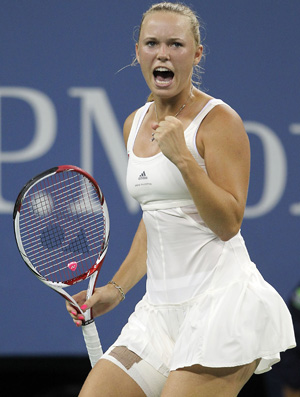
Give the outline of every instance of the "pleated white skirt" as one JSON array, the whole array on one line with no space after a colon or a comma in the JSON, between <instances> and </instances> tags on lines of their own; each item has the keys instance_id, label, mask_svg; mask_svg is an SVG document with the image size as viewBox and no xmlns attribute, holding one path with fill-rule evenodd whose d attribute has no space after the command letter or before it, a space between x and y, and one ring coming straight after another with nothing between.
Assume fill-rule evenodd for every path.
<instances>
[{"instance_id":1,"label":"pleated white skirt","mask_svg":"<svg viewBox=\"0 0 300 397\"><path fill-rule=\"evenodd\" d=\"M273 364L280 361L280 353L295 346L295 340L291 316L283 300L273 287L268 284L254 268L245 282L237 281L216 290L208 291L186 302L179 304L154 305L148 302L147 293L137 305L135 311L130 317L114 346L126 346L133 351L166 376L170 371L195 364L210 367L230 367L242 365L252 362L256 359L261 358L260 364L254 373L258 374L270 370Z\"/></svg>"}]
</instances>

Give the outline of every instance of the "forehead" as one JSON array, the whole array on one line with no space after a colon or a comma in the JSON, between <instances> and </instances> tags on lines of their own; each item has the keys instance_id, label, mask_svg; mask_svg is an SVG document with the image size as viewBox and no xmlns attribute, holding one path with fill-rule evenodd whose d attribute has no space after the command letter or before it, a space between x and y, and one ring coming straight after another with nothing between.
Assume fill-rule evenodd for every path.
<instances>
[{"instance_id":1,"label":"forehead","mask_svg":"<svg viewBox=\"0 0 300 397\"><path fill-rule=\"evenodd\" d=\"M143 22L141 27L140 36L158 36L163 35L175 37L180 37L185 36L192 34L189 18L183 15L177 14L179 13L160 11L156 11L158 12L153 12L146 16Z\"/></svg>"}]
</instances>

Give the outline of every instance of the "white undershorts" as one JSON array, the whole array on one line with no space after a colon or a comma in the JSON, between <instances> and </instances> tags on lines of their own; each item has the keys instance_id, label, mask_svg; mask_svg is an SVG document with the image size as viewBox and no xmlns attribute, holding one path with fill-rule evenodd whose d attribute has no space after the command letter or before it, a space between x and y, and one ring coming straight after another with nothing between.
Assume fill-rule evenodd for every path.
<instances>
[{"instance_id":1,"label":"white undershorts","mask_svg":"<svg viewBox=\"0 0 300 397\"><path fill-rule=\"evenodd\" d=\"M124 347L119 346L117 347L111 346L104 354L101 358L108 360L116 365L120 368L137 383L144 392L147 397L160 397L164 386L166 382L167 377L163 375L152 366L144 360L143 360L133 352Z\"/></svg>"}]
</instances>

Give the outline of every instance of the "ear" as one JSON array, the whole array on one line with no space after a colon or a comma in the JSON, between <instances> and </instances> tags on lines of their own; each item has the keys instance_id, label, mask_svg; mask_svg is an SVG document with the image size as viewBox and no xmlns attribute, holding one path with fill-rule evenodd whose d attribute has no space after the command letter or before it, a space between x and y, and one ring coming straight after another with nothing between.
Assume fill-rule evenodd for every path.
<instances>
[{"instance_id":1,"label":"ear","mask_svg":"<svg viewBox=\"0 0 300 397\"><path fill-rule=\"evenodd\" d=\"M135 48L136 55L136 59L138 62L139 64L140 62L138 48L138 43L136 43Z\"/></svg>"},{"instance_id":2,"label":"ear","mask_svg":"<svg viewBox=\"0 0 300 397\"><path fill-rule=\"evenodd\" d=\"M195 55L194 61L194 65L198 65L202 57L203 51L203 46L201 45L199 45L196 50Z\"/></svg>"}]
</instances>

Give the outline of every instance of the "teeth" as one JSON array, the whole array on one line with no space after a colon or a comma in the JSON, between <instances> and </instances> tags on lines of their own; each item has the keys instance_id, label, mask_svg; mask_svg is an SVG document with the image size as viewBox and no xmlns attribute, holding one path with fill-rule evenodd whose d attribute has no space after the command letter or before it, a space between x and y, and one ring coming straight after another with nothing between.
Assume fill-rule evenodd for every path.
<instances>
[{"instance_id":1,"label":"teeth","mask_svg":"<svg viewBox=\"0 0 300 397\"><path fill-rule=\"evenodd\" d=\"M171 70L163 67L159 67L155 69L155 71L160 72L168 72Z\"/></svg>"}]
</instances>

